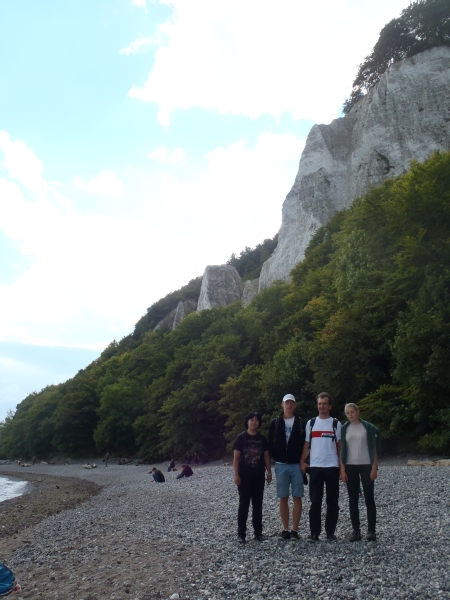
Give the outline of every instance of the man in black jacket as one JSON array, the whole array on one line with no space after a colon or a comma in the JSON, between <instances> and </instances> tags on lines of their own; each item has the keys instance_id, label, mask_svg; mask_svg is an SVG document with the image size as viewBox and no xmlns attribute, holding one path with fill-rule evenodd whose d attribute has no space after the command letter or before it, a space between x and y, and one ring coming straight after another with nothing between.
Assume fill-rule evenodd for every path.
<instances>
[{"instance_id":1,"label":"man in black jacket","mask_svg":"<svg viewBox=\"0 0 450 600\"><path fill-rule=\"evenodd\" d=\"M283 411L282 415L272 420L269 431L269 445L275 464L275 470L277 486L277 493L280 503L280 514L283 526L281 537L286 540L299 538L298 529L302 511L302 499L304 491L303 474L300 469L300 461L305 440L305 425L303 420L294 414L296 406L295 397L291 394L286 394L282 402ZM292 531L289 530L289 493L291 487L294 504L292 519Z\"/></svg>"}]
</instances>

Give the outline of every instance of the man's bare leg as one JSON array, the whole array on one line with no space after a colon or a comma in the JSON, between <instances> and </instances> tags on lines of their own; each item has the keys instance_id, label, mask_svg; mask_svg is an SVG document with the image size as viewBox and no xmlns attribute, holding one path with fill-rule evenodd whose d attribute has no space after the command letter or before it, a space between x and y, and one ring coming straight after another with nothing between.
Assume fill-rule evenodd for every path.
<instances>
[{"instance_id":1,"label":"man's bare leg","mask_svg":"<svg viewBox=\"0 0 450 600\"><path fill-rule=\"evenodd\" d=\"M283 529L288 531L289 529L289 497L285 497L287 498L281 498L280 501L280 514L283 526Z\"/></svg>"},{"instance_id":2,"label":"man's bare leg","mask_svg":"<svg viewBox=\"0 0 450 600\"><path fill-rule=\"evenodd\" d=\"M293 496L293 502L294 500L293 514L293 530L297 532L299 525L300 521L302 512L302 498Z\"/></svg>"}]
</instances>

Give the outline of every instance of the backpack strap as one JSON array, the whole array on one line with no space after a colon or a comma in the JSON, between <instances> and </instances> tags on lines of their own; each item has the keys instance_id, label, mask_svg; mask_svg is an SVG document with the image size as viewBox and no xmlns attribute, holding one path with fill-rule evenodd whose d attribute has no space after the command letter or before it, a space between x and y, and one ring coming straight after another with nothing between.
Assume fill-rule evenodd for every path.
<instances>
[{"instance_id":1,"label":"backpack strap","mask_svg":"<svg viewBox=\"0 0 450 600\"><path fill-rule=\"evenodd\" d=\"M334 442L337 443L337 427L338 421L335 417L333 420L333 425L332 423L334 434Z\"/></svg>"}]
</instances>

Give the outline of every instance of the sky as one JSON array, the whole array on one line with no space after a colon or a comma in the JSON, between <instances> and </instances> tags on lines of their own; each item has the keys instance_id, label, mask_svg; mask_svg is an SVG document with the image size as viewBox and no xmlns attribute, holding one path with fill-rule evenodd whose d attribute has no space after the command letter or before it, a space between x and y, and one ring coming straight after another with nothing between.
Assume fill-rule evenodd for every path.
<instances>
[{"instance_id":1,"label":"sky","mask_svg":"<svg viewBox=\"0 0 450 600\"><path fill-rule=\"evenodd\" d=\"M369 54L383 26L409 5L409 0L323 0L319 2L300 0L81 0L16 0L0 3L0 275L0 422L29 393L66 380L93 361L113 339L121 340L154 302L200 275L208 264L223 264L233 254L273 237L281 226L281 206L294 181L305 140L312 125L338 119L360 62Z\"/></svg>"}]
</instances>

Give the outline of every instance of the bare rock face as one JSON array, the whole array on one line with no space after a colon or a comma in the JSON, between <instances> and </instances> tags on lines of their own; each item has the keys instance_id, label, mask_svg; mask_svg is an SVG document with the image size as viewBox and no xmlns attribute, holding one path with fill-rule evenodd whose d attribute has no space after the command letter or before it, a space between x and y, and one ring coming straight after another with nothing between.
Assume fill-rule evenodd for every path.
<instances>
[{"instance_id":1,"label":"bare rock face","mask_svg":"<svg viewBox=\"0 0 450 600\"><path fill-rule=\"evenodd\" d=\"M244 306L247 306L251 301L258 293L259 287L259 277L258 279L246 281L244 284L242 295L242 301Z\"/></svg>"},{"instance_id":2,"label":"bare rock face","mask_svg":"<svg viewBox=\"0 0 450 600\"><path fill-rule=\"evenodd\" d=\"M197 307L197 302L194 300L189 300L185 301L180 301L176 309L173 323L172 328L173 330L178 326L182 319L183 319L189 314L195 311Z\"/></svg>"},{"instance_id":3,"label":"bare rock face","mask_svg":"<svg viewBox=\"0 0 450 600\"><path fill-rule=\"evenodd\" d=\"M196 312L217 307L223 307L241 299L242 293L242 286L240 277L236 269L230 265L215 265L206 267L203 277L201 289Z\"/></svg>"},{"instance_id":4,"label":"bare rock face","mask_svg":"<svg viewBox=\"0 0 450 600\"><path fill-rule=\"evenodd\" d=\"M383 75L381 79L347 116L334 120L330 125L316 125L311 129L302 155L296 180L283 205L278 245L270 259L264 263L260 276L259 291L279 280L288 280L291 269L304 258L305 250L314 232L329 221L336 211L349 207L353 200L367 192L370 187L377 186L391 176L396 176L408 170L411 159L425 161L434 150L449 150L450 143L450 47L441 46L394 64Z\"/></svg>"},{"instance_id":5,"label":"bare rock face","mask_svg":"<svg viewBox=\"0 0 450 600\"><path fill-rule=\"evenodd\" d=\"M176 313L177 309L174 309L169 313L161 320L156 325L153 330L156 331L165 328L173 329L173 326Z\"/></svg>"}]
</instances>

